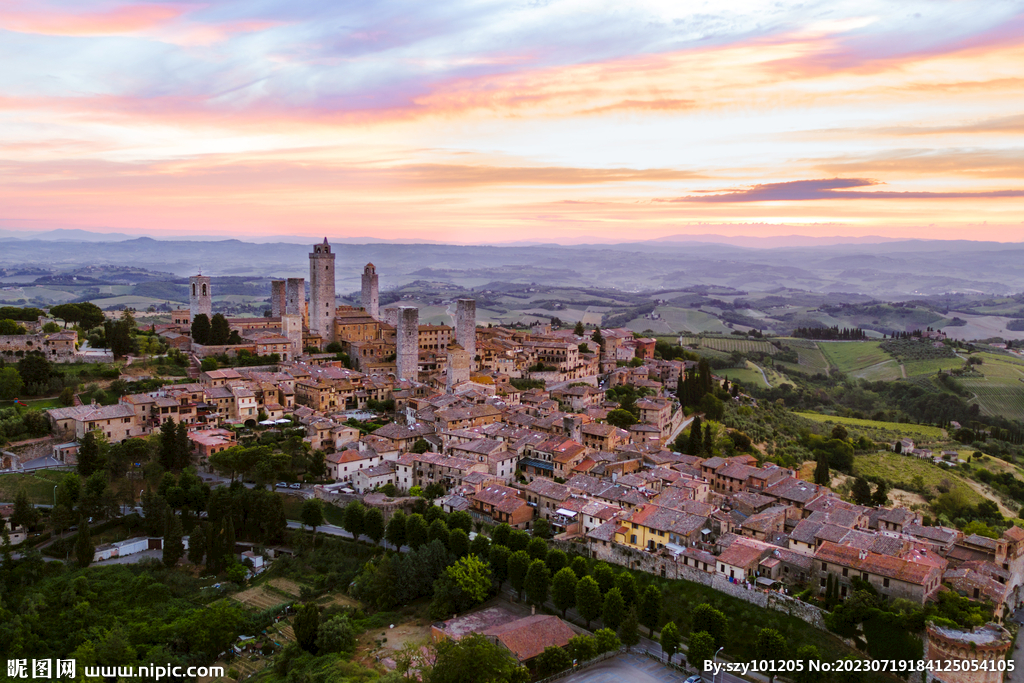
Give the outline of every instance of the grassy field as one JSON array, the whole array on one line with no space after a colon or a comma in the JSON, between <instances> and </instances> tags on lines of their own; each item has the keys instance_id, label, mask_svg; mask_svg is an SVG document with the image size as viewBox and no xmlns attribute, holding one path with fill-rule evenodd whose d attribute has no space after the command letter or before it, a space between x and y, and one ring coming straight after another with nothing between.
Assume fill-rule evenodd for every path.
<instances>
[{"instance_id":1,"label":"grassy field","mask_svg":"<svg viewBox=\"0 0 1024 683\"><path fill-rule=\"evenodd\" d=\"M52 504L54 496L54 486L65 476L66 471L42 470L34 473L14 473L0 475L0 502L13 502L17 493L21 488L25 489L31 502L39 504Z\"/></svg>"},{"instance_id":2,"label":"grassy field","mask_svg":"<svg viewBox=\"0 0 1024 683\"><path fill-rule=\"evenodd\" d=\"M961 385L975 395L971 402L979 405L984 415L999 415L1012 419L1024 419L1024 364L1009 356L985 353L980 355L984 362L975 368L985 376L959 379Z\"/></svg>"},{"instance_id":3,"label":"grassy field","mask_svg":"<svg viewBox=\"0 0 1024 683\"><path fill-rule=\"evenodd\" d=\"M769 342L740 338L731 336L715 336L701 337L689 336L683 337L683 344L702 347L726 353L737 351L744 353L765 353L771 355L778 353L778 349Z\"/></svg>"},{"instance_id":4,"label":"grassy field","mask_svg":"<svg viewBox=\"0 0 1024 683\"><path fill-rule=\"evenodd\" d=\"M298 496L279 493L277 494L283 498L283 505L286 519L297 521L301 521L301 509L305 499ZM330 503L324 503L323 507L325 520L327 524L338 526L342 526L343 516L343 509L336 506Z\"/></svg>"},{"instance_id":5,"label":"grassy field","mask_svg":"<svg viewBox=\"0 0 1024 683\"><path fill-rule=\"evenodd\" d=\"M816 422L828 424L842 424L852 433L864 433L874 440L894 440L898 438L910 438L916 441L929 442L937 442L944 441L948 438L942 429L934 426L879 421L835 416L806 412L797 412L800 416Z\"/></svg>"},{"instance_id":6,"label":"grassy field","mask_svg":"<svg viewBox=\"0 0 1024 683\"><path fill-rule=\"evenodd\" d=\"M797 339L783 339L783 344L789 347L797 352L799 358L798 363L798 369L809 374L828 374L830 366L829 362L822 352L817 343L811 340Z\"/></svg>"},{"instance_id":7,"label":"grassy field","mask_svg":"<svg viewBox=\"0 0 1024 683\"><path fill-rule=\"evenodd\" d=\"M62 407L57 397L49 397L51 398L30 399L20 398L19 401L25 404L30 408L38 410L43 410L53 408ZM14 400L0 401L0 407L10 407L14 405Z\"/></svg>"},{"instance_id":8,"label":"grassy field","mask_svg":"<svg viewBox=\"0 0 1024 683\"><path fill-rule=\"evenodd\" d=\"M726 333L731 331L714 315L693 309L679 308L668 306L658 306L655 311L661 318L673 331L683 333L719 332Z\"/></svg>"},{"instance_id":9,"label":"grassy field","mask_svg":"<svg viewBox=\"0 0 1024 683\"><path fill-rule=\"evenodd\" d=\"M925 375L933 375L942 370L947 370L961 368L965 362L958 358L946 358L944 359L933 359L909 361L904 364L908 378Z\"/></svg>"},{"instance_id":10,"label":"grassy field","mask_svg":"<svg viewBox=\"0 0 1024 683\"><path fill-rule=\"evenodd\" d=\"M879 347L879 342L869 342L817 342L818 347L833 367L843 373L850 374L862 371L892 359L893 357Z\"/></svg>"},{"instance_id":11,"label":"grassy field","mask_svg":"<svg viewBox=\"0 0 1024 683\"><path fill-rule=\"evenodd\" d=\"M727 377L732 381L738 381L742 387L753 387L766 388L764 380L760 372L754 368L748 367L743 368L729 368L720 370L717 374Z\"/></svg>"},{"instance_id":12,"label":"grassy field","mask_svg":"<svg viewBox=\"0 0 1024 683\"><path fill-rule=\"evenodd\" d=\"M854 460L854 473L858 475L878 476L886 479L898 488L913 488L913 480L920 475L925 485L937 492L936 487L945 481L952 484L952 489L961 489L973 506L986 499L971 487L963 476L957 472L935 464L930 461L912 456L889 453L878 453L871 455L856 456Z\"/></svg>"}]
</instances>

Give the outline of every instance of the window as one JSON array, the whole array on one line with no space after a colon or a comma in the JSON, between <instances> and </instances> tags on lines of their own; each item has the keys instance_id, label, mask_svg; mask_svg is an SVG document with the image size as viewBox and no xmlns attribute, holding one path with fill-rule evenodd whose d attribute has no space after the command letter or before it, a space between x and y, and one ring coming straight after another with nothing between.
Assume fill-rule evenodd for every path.
<instances>
[{"instance_id":1,"label":"window","mask_svg":"<svg viewBox=\"0 0 1024 683\"><path fill-rule=\"evenodd\" d=\"M863 572L862 575L862 580L867 581L869 576L867 572Z\"/></svg>"},{"instance_id":2,"label":"window","mask_svg":"<svg viewBox=\"0 0 1024 683\"><path fill-rule=\"evenodd\" d=\"M848 568L845 568L844 566L842 573L843 577L847 577L848 575Z\"/></svg>"},{"instance_id":3,"label":"window","mask_svg":"<svg viewBox=\"0 0 1024 683\"><path fill-rule=\"evenodd\" d=\"M821 564L821 569L824 570L822 571L827 570L827 563L823 562Z\"/></svg>"},{"instance_id":4,"label":"window","mask_svg":"<svg viewBox=\"0 0 1024 683\"><path fill-rule=\"evenodd\" d=\"M631 536L631 540L630 542L635 545L637 542L637 536L636 534L632 534Z\"/></svg>"}]
</instances>

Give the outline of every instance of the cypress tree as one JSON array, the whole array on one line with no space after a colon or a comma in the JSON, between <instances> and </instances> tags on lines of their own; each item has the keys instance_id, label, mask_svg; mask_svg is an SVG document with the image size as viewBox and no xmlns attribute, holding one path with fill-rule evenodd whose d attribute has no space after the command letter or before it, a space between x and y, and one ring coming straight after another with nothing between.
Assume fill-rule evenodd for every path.
<instances>
[{"instance_id":1,"label":"cypress tree","mask_svg":"<svg viewBox=\"0 0 1024 683\"><path fill-rule=\"evenodd\" d=\"M714 447L714 437L712 425L710 423L706 423L704 427L704 435L702 447L705 454L711 457Z\"/></svg>"},{"instance_id":2,"label":"cypress tree","mask_svg":"<svg viewBox=\"0 0 1024 683\"><path fill-rule=\"evenodd\" d=\"M185 468L190 464L191 458L191 444L188 435L188 430L187 425L183 422L178 422L175 434L175 470L181 470Z\"/></svg>"},{"instance_id":3,"label":"cypress tree","mask_svg":"<svg viewBox=\"0 0 1024 683\"><path fill-rule=\"evenodd\" d=\"M168 510L166 524L166 530L164 536L163 543L162 560L165 566L172 567L176 565L178 561L184 554L183 542L182 540L183 532L180 519L170 510Z\"/></svg>"},{"instance_id":4,"label":"cypress tree","mask_svg":"<svg viewBox=\"0 0 1024 683\"><path fill-rule=\"evenodd\" d=\"M81 568L87 567L92 563L95 553L95 547L91 539L91 534L87 518L81 517L79 524L79 528L75 545L75 552L77 564Z\"/></svg>"},{"instance_id":5,"label":"cypress tree","mask_svg":"<svg viewBox=\"0 0 1024 683\"><path fill-rule=\"evenodd\" d=\"M690 435L687 447L687 453L691 455L699 455L702 450L702 446L701 433L702 423L699 416L695 416L691 424L690 431Z\"/></svg>"}]
</instances>

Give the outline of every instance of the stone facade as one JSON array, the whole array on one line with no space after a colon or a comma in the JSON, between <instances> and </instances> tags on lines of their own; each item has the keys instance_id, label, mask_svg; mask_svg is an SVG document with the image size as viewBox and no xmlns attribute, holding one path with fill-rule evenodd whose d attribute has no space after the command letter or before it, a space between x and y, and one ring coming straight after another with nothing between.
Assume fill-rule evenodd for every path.
<instances>
[{"instance_id":1,"label":"stone facade","mask_svg":"<svg viewBox=\"0 0 1024 683\"><path fill-rule=\"evenodd\" d=\"M304 313L306 296L305 289L305 282L303 278L288 278L286 282L286 297L284 315L293 315L300 316L300 320Z\"/></svg>"},{"instance_id":2,"label":"stone facade","mask_svg":"<svg viewBox=\"0 0 1024 683\"><path fill-rule=\"evenodd\" d=\"M996 624L991 623L971 631L964 631L928 625L926 632L927 636L925 643L925 661L935 662L937 668L944 668L945 662L952 660L961 660L965 665L966 671L938 671L928 672L927 682L940 681L944 683L1000 683L1003 679L1003 672L999 670L999 662L1005 658L1010 651L1013 644L1013 639L1009 632ZM972 670L971 662L979 662L978 670ZM991 669L983 671L982 666Z\"/></svg>"},{"instance_id":3,"label":"stone facade","mask_svg":"<svg viewBox=\"0 0 1024 683\"><path fill-rule=\"evenodd\" d=\"M418 343L419 339L418 308L409 306L403 306L398 308L397 343L396 355L398 378L403 379L416 380L418 376Z\"/></svg>"},{"instance_id":4,"label":"stone facade","mask_svg":"<svg viewBox=\"0 0 1024 683\"><path fill-rule=\"evenodd\" d=\"M0 336L0 357L10 363L15 363L26 354L34 352L42 353L50 362L73 362L76 358L77 332L72 330L48 334L4 335Z\"/></svg>"},{"instance_id":5,"label":"stone facade","mask_svg":"<svg viewBox=\"0 0 1024 683\"><path fill-rule=\"evenodd\" d=\"M196 275L189 278L189 282L190 324L198 314L205 314L208 318L212 318L212 290L209 276Z\"/></svg>"},{"instance_id":6,"label":"stone facade","mask_svg":"<svg viewBox=\"0 0 1024 683\"><path fill-rule=\"evenodd\" d=\"M303 349L302 318L297 314L286 314L281 317L282 336L286 338L291 342L292 352L287 360L296 358L302 353Z\"/></svg>"},{"instance_id":7,"label":"stone facade","mask_svg":"<svg viewBox=\"0 0 1024 683\"><path fill-rule=\"evenodd\" d=\"M286 309L286 282L283 280L275 280L271 282L271 317L276 318L280 318L284 313Z\"/></svg>"},{"instance_id":8,"label":"stone facade","mask_svg":"<svg viewBox=\"0 0 1024 683\"><path fill-rule=\"evenodd\" d=\"M456 342L449 346L447 352L446 387L446 393L450 394L454 392L455 386L461 383L468 382L470 378L470 364L471 362L469 354Z\"/></svg>"},{"instance_id":9,"label":"stone facade","mask_svg":"<svg viewBox=\"0 0 1024 683\"><path fill-rule=\"evenodd\" d=\"M472 368L476 353L476 302L472 299L458 299L456 303L456 341L467 354Z\"/></svg>"},{"instance_id":10,"label":"stone facade","mask_svg":"<svg viewBox=\"0 0 1024 683\"><path fill-rule=\"evenodd\" d=\"M326 345L334 341L334 323L336 302L335 281L335 256L325 237L322 244L315 245L313 251L309 254L310 264L310 291L309 324L310 331L319 334Z\"/></svg>"},{"instance_id":11,"label":"stone facade","mask_svg":"<svg viewBox=\"0 0 1024 683\"><path fill-rule=\"evenodd\" d=\"M361 286L361 304L364 310L375 320L379 319L379 280L376 272L375 267L372 263L368 263L365 267L362 275Z\"/></svg>"}]
</instances>

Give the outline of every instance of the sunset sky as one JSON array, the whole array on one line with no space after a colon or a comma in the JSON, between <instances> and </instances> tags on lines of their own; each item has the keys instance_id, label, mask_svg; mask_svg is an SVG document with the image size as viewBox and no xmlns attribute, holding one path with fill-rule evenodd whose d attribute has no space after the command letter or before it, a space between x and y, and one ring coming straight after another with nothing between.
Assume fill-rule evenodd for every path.
<instances>
[{"instance_id":1,"label":"sunset sky","mask_svg":"<svg viewBox=\"0 0 1024 683\"><path fill-rule=\"evenodd\" d=\"M0 2L0 229L75 228L157 235L292 235L418 239L466 243L544 240L571 242L650 239L678 234L865 236L1024 240L1024 2L947 0L781 2L581 1L316 2L272 0L130 3L83 0L64 2Z\"/></svg>"}]
</instances>

